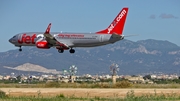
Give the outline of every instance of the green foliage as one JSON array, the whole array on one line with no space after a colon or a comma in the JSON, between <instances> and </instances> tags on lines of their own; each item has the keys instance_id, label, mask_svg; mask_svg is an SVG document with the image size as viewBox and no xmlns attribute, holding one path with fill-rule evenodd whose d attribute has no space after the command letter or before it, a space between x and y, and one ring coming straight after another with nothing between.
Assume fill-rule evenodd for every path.
<instances>
[{"instance_id":1,"label":"green foliage","mask_svg":"<svg viewBox=\"0 0 180 101\"><path fill-rule=\"evenodd\" d=\"M108 79L102 79L99 81L104 82L112 82L112 79L110 78Z\"/></svg>"},{"instance_id":2,"label":"green foliage","mask_svg":"<svg viewBox=\"0 0 180 101\"><path fill-rule=\"evenodd\" d=\"M132 86L132 85L129 81L125 80L118 82L114 85L114 88L128 88Z\"/></svg>"},{"instance_id":3,"label":"green foliage","mask_svg":"<svg viewBox=\"0 0 180 101\"><path fill-rule=\"evenodd\" d=\"M57 95L56 98L65 98L64 94L59 94L61 95Z\"/></svg>"},{"instance_id":4,"label":"green foliage","mask_svg":"<svg viewBox=\"0 0 180 101\"><path fill-rule=\"evenodd\" d=\"M128 91L126 97L127 100L128 98L128 101L130 101L135 98L134 91L132 90L130 91Z\"/></svg>"},{"instance_id":5,"label":"green foliage","mask_svg":"<svg viewBox=\"0 0 180 101\"><path fill-rule=\"evenodd\" d=\"M174 83L176 83L180 84L180 79L176 79L172 80Z\"/></svg>"},{"instance_id":6,"label":"green foliage","mask_svg":"<svg viewBox=\"0 0 180 101\"><path fill-rule=\"evenodd\" d=\"M54 87L58 88L56 87L60 87L60 84L58 82L54 81L50 82L47 82L45 85L46 88Z\"/></svg>"},{"instance_id":7,"label":"green foliage","mask_svg":"<svg viewBox=\"0 0 180 101\"><path fill-rule=\"evenodd\" d=\"M180 88L180 84L178 83L159 84L156 83L152 84L133 84L130 82L126 80L121 80L116 83L117 84L112 84L112 82L99 82L89 83L85 82L79 83L64 83L55 81L44 83L46 82L40 82L36 84L30 84L24 83L26 84L20 83L22 84L16 83L7 83L9 84L4 83L0 83L0 87L3 88ZM172 81L174 82L178 82L179 80L180 79L174 80Z\"/></svg>"},{"instance_id":8,"label":"green foliage","mask_svg":"<svg viewBox=\"0 0 180 101\"><path fill-rule=\"evenodd\" d=\"M145 75L143 78L146 80L147 79L151 79L151 75Z\"/></svg>"},{"instance_id":9,"label":"green foliage","mask_svg":"<svg viewBox=\"0 0 180 101\"><path fill-rule=\"evenodd\" d=\"M0 90L0 98L5 98L6 97L6 93L4 91Z\"/></svg>"},{"instance_id":10,"label":"green foliage","mask_svg":"<svg viewBox=\"0 0 180 101\"><path fill-rule=\"evenodd\" d=\"M174 83L179 84L180 84L180 79L172 79L174 80L168 79L153 79L152 81L157 84L176 84Z\"/></svg>"},{"instance_id":11,"label":"green foliage","mask_svg":"<svg viewBox=\"0 0 180 101\"><path fill-rule=\"evenodd\" d=\"M39 90L37 92L39 98L41 95L41 91Z\"/></svg>"},{"instance_id":12,"label":"green foliage","mask_svg":"<svg viewBox=\"0 0 180 101\"><path fill-rule=\"evenodd\" d=\"M103 88L110 88L110 85L105 83L103 85L102 83L100 87Z\"/></svg>"},{"instance_id":13,"label":"green foliage","mask_svg":"<svg viewBox=\"0 0 180 101\"><path fill-rule=\"evenodd\" d=\"M166 95L162 93L161 94L157 94L156 91L157 90L154 90L154 94L143 94L140 96L135 96L135 94L133 90L132 90L128 92L124 100L127 101L162 101L166 100L164 101L175 100L180 100L180 96L178 96L175 94L174 93Z\"/></svg>"}]
</instances>

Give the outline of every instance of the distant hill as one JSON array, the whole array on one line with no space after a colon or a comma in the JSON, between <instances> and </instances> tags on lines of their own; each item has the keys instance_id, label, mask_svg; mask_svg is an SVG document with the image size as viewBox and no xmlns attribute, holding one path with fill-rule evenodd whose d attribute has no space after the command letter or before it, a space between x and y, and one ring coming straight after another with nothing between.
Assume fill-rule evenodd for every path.
<instances>
[{"instance_id":1,"label":"distant hill","mask_svg":"<svg viewBox=\"0 0 180 101\"><path fill-rule=\"evenodd\" d=\"M75 54L70 54L69 51L66 51L62 54L57 52L57 50L53 48L49 50L38 49L35 47L23 47L23 51L19 52L17 47L17 50L12 50L5 52L1 52L0 55L0 67L1 71L0 72L6 72L11 70L3 67L3 66L16 67L25 63L29 63L39 65L49 69L55 69L59 71L61 71L64 69L69 69L69 65L70 66L74 64L78 67L78 74L88 73L95 74L109 73L109 67L111 63L115 63L119 64L120 70L118 74L137 74L141 73L154 72L177 73L180 69L180 47L170 42L166 41L147 39L149 40L143 40L135 42L127 40L123 40L118 42L114 44L98 47L92 48L75 48L76 51Z\"/></svg>"},{"instance_id":2,"label":"distant hill","mask_svg":"<svg viewBox=\"0 0 180 101\"><path fill-rule=\"evenodd\" d=\"M29 71L36 72L45 73L58 74L63 73L59 71L58 71L55 69L48 69L41 66L28 63L24 63L26 64L23 64L13 68L14 67L10 67L4 66L4 68L15 70L22 71Z\"/></svg>"}]
</instances>

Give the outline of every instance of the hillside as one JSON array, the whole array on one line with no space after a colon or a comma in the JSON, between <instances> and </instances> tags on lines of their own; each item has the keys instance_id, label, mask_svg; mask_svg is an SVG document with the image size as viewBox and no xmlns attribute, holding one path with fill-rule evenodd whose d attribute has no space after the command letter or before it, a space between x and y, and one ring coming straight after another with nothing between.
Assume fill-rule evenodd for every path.
<instances>
[{"instance_id":1,"label":"hillside","mask_svg":"<svg viewBox=\"0 0 180 101\"><path fill-rule=\"evenodd\" d=\"M80 74L87 73L96 74L109 73L109 67L111 63L115 63L119 64L120 68L120 72L117 74L134 74L155 72L176 73L179 71L180 63L180 47L170 42L166 41L147 39L149 40L143 40L135 42L128 40L123 40L118 42L114 44L98 47L92 48L75 48L76 52L75 54L70 54L69 51L66 51L62 54L57 52L57 50L53 48L49 50L38 49L35 47L23 47L23 51L21 53L17 50L12 50L5 52L1 52L0 55L0 66L1 70L0 72L5 72L10 70L2 66L16 67L25 63L29 63L39 65L49 69L55 69L59 71L61 71L64 69L68 69L69 67L70 66L74 64L78 67L78 73Z\"/></svg>"}]
</instances>

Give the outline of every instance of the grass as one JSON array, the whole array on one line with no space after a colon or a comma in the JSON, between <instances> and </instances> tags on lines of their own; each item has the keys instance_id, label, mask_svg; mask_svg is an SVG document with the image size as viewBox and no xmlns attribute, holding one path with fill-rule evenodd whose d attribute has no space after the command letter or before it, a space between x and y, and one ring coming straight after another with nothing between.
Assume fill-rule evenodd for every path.
<instances>
[{"instance_id":1,"label":"grass","mask_svg":"<svg viewBox=\"0 0 180 101\"><path fill-rule=\"evenodd\" d=\"M176 83L168 84L133 84L127 81L120 81L122 82L118 82L114 85L110 82L103 83L97 82L99 83L68 83L52 82L45 83L33 84L22 84L12 83L8 84L0 83L0 88L161 88L165 89L170 88L180 88L180 84L174 84Z\"/></svg>"},{"instance_id":2,"label":"grass","mask_svg":"<svg viewBox=\"0 0 180 101\"><path fill-rule=\"evenodd\" d=\"M163 89L174 88L180 88L180 84L132 84L131 88L159 88Z\"/></svg>"},{"instance_id":3,"label":"grass","mask_svg":"<svg viewBox=\"0 0 180 101\"><path fill-rule=\"evenodd\" d=\"M180 100L180 95L174 94L176 93L166 94L162 94L164 93L158 94L157 95L156 91L155 89L153 94L148 94L139 96L135 96L135 94L133 90L132 90L128 92L124 98L120 98L116 96L115 96L112 98L106 98L96 97L96 96L92 98L86 98L70 96L71 97L66 97L65 95L61 94L58 95L54 97L48 97L36 96L38 97L32 96L22 96L18 97L8 96L4 96L4 93L3 96L5 97L0 98L1 101L162 101L166 100L167 101L171 101Z\"/></svg>"},{"instance_id":4,"label":"grass","mask_svg":"<svg viewBox=\"0 0 180 101\"><path fill-rule=\"evenodd\" d=\"M52 82L45 83L35 84L22 84L12 83L8 84L0 83L0 88L53 88L51 87L56 88L127 88L131 87L131 83L127 81L120 81L122 82L117 82L117 83L113 85L112 83L68 83Z\"/></svg>"},{"instance_id":5,"label":"grass","mask_svg":"<svg viewBox=\"0 0 180 101\"><path fill-rule=\"evenodd\" d=\"M177 94L172 92L173 93L168 94L160 93L162 94L157 94L155 89L153 94L143 94L137 97L133 90L129 91L124 98L119 98L118 95L114 94L114 97L108 98L104 98L96 96L94 97L89 97L88 94L88 92L86 98L80 97L70 96L66 96L62 94L60 94L54 97L47 96L45 97L41 96L41 91L37 91L38 96L24 96L16 97L8 95L7 95L2 91L0 89L0 101L52 101L50 100L55 101L164 101L164 100L168 101L172 100L173 101L178 100L180 101L180 95ZM53 88L51 87L58 88L162 88L166 89L171 88L180 88L180 85L178 84L131 84L130 82L124 81L123 82L119 82L114 85L111 83L65 83L53 82L37 84L20 84L14 83L8 84L0 83L0 88Z\"/></svg>"}]
</instances>

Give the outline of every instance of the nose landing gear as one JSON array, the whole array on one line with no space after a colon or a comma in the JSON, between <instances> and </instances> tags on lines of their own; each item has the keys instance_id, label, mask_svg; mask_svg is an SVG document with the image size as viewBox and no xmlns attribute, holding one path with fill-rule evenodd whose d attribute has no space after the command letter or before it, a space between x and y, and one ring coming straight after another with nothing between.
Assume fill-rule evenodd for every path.
<instances>
[{"instance_id":1,"label":"nose landing gear","mask_svg":"<svg viewBox=\"0 0 180 101\"><path fill-rule=\"evenodd\" d=\"M19 50L21 53L22 49L21 46L19 46Z\"/></svg>"}]
</instances>

